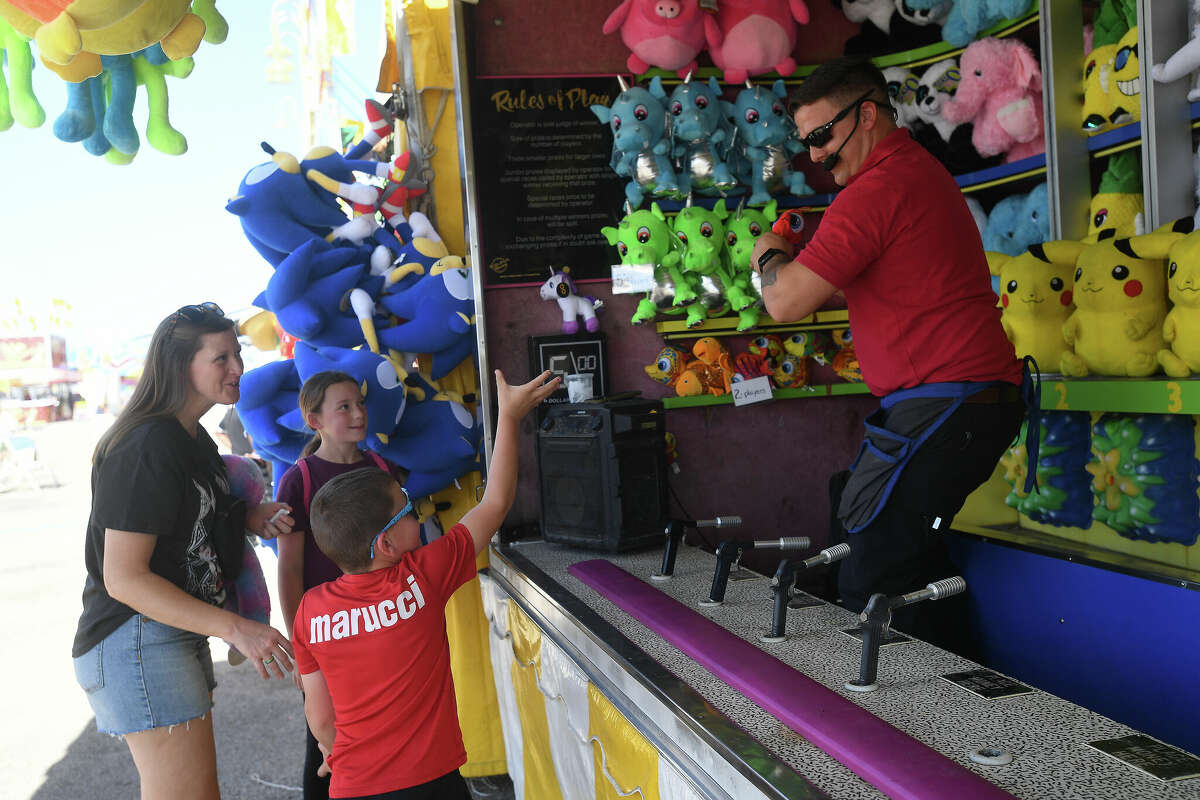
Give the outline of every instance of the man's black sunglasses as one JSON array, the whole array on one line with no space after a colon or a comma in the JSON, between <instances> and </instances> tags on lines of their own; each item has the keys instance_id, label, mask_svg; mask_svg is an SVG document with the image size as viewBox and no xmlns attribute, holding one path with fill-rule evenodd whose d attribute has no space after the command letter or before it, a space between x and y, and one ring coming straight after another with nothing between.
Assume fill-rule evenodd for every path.
<instances>
[{"instance_id":1,"label":"man's black sunglasses","mask_svg":"<svg viewBox=\"0 0 1200 800\"><path fill-rule=\"evenodd\" d=\"M168 336L172 335L179 320L185 319L193 323L198 323L215 316L223 318L224 313L220 306L214 302L209 301L199 304L183 306L171 315L169 328L167 332Z\"/></svg>"},{"instance_id":2,"label":"man's black sunglasses","mask_svg":"<svg viewBox=\"0 0 1200 800\"><path fill-rule=\"evenodd\" d=\"M848 115L851 111L857 109L863 102L872 102L880 105L878 101L868 99L874 90L872 89L845 107L830 121L812 130L800 140L808 149L819 148L827 144L832 138L832 130L835 125Z\"/></svg>"}]
</instances>

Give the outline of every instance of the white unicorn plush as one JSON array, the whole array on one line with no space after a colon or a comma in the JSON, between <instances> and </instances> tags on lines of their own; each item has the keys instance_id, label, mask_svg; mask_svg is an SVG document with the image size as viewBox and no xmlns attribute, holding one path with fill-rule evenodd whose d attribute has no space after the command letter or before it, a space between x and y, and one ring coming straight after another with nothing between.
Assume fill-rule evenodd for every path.
<instances>
[{"instance_id":1,"label":"white unicorn plush","mask_svg":"<svg viewBox=\"0 0 1200 800\"><path fill-rule=\"evenodd\" d=\"M604 302L595 298L576 294L574 283L569 274L569 267L564 266L561 270L550 269L550 278L541 285L539 294L542 300L556 300L563 314L562 333L573 334L579 331L577 316L583 317L585 327L588 332L596 332L600 326L596 313L603 308Z\"/></svg>"}]
</instances>

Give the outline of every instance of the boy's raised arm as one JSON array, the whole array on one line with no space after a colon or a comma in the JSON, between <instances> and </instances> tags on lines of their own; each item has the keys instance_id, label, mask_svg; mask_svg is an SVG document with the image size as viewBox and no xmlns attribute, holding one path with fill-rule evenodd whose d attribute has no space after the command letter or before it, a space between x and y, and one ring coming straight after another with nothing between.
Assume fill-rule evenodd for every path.
<instances>
[{"instance_id":1,"label":"boy's raised arm","mask_svg":"<svg viewBox=\"0 0 1200 800\"><path fill-rule=\"evenodd\" d=\"M481 501L460 520L471 533L477 553L486 547L494 532L499 529L514 500L518 465L518 437L520 420L547 397L559 388L562 379L557 377L547 380L552 374L547 370L528 383L517 386L508 385L500 370L495 370L497 388L498 416L495 440L487 473L486 489Z\"/></svg>"}]
</instances>

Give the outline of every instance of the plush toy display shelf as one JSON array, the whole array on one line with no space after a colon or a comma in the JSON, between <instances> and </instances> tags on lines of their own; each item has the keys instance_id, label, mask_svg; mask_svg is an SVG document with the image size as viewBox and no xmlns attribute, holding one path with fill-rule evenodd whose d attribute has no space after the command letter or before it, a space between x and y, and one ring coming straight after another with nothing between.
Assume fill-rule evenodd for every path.
<instances>
[{"instance_id":1,"label":"plush toy display shelf","mask_svg":"<svg viewBox=\"0 0 1200 800\"><path fill-rule=\"evenodd\" d=\"M846 327L849 323L847 309L834 309L815 312L796 322L778 323L765 314L760 317L759 324L750 330L737 331L738 318L734 316L707 320L703 326L689 329L684 320L665 321L656 323L656 330L665 340L678 339L690 339L702 336L756 335L763 333L780 333L801 330L826 330Z\"/></svg>"},{"instance_id":2,"label":"plush toy display shelf","mask_svg":"<svg viewBox=\"0 0 1200 800\"><path fill-rule=\"evenodd\" d=\"M881 68L896 66L903 67L923 66L960 55L965 48L953 46L942 40L932 45L873 58L872 63ZM1033 4L1031 10L1021 17L1003 21L978 34L975 38L992 37L1002 38L1012 35L1026 27L1039 21L1040 1ZM788 82L799 82L817 68L817 64L798 66L794 72L785 77L773 72L755 76L755 81L771 81L782 76ZM678 83L680 78L672 71L655 68L635 76L637 82L644 83L655 77L660 77L664 83ZM715 67L702 67L696 71L694 78L706 81L711 76L723 81L723 73Z\"/></svg>"},{"instance_id":3,"label":"plush toy display shelf","mask_svg":"<svg viewBox=\"0 0 1200 800\"><path fill-rule=\"evenodd\" d=\"M977 191L1043 174L1046 172L1045 154L1039 154L1024 159L969 173L954 176L955 181L964 192Z\"/></svg>"},{"instance_id":4,"label":"plush toy display shelf","mask_svg":"<svg viewBox=\"0 0 1200 800\"><path fill-rule=\"evenodd\" d=\"M1093 156L1102 157L1127 149L1141 146L1142 131L1140 122L1131 122L1122 126L1088 137L1088 150ZM1189 116L1192 129L1200 128L1200 102L1191 102L1189 106Z\"/></svg>"},{"instance_id":5,"label":"plush toy display shelf","mask_svg":"<svg viewBox=\"0 0 1200 800\"><path fill-rule=\"evenodd\" d=\"M1146 379L1103 378L1042 381L1042 409L1053 410L1105 411L1109 412L1200 415L1200 379L1173 380L1161 377Z\"/></svg>"},{"instance_id":6,"label":"plush toy display shelf","mask_svg":"<svg viewBox=\"0 0 1200 800\"><path fill-rule=\"evenodd\" d=\"M871 393L865 383L853 383L846 382L826 385L811 385L795 388L773 389L773 399L812 399L846 395L863 395ZM718 395L704 395L684 397L663 397L662 402L665 409L676 409L700 406L733 405L732 394Z\"/></svg>"}]
</instances>

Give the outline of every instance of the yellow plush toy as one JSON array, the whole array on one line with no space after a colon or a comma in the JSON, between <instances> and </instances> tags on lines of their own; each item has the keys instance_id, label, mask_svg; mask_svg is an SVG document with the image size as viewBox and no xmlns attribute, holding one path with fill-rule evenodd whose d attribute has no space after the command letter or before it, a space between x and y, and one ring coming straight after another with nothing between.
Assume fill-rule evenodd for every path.
<instances>
[{"instance_id":1,"label":"yellow plush toy","mask_svg":"<svg viewBox=\"0 0 1200 800\"><path fill-rule=\"evenodd\" d=\"M1081 112L1082 128L1090 134L1098 133L1109 128L1113 124L1120 124L1126 120L1117 120L1111 93L1113 85L1114 58L1118 49L1116 44L1097 45L1090 53L1084 55L1084 67L1083 104Z\"/></svg>"},{"instance_id":2,"label":"yellow plush toy","mask_svg":"<svg viewBox=\"0 0 1200 800\"><path fill-rule=\"evenodd\" d=\"M1109 88L1109 95L1113 108L1111 119L1120 124L1124 121L1137 121L1141 119L1138 44L1138 26L1132 26L1117 43L1113 61L1112 84Z\"/></svg>"},{"instance_id":3,"label":"yellow plush toy","mask_svg":"<svg viewBox=\"0 0 1200 800\"><path fill-rule=\"evenodd\" d=\"M1167 279L1169 297L1174 305L1167 314L1163 327L1163 337L1169 348L1158 351L1156 359L1168 376L1184 379L1200 371L1200 232L1193 232L1193 218L1184 218L1153 233L1131 239L1131 246L1144 255L1168 260Z\"/></svg>"},{"instance_id":4,"label":"yellow plush toy","mask_svg":"<svg viewBox=\"0 0 1200 800\"><path fill-rule=\"evenodd\" d=\"M1080 378L1089 374L1142 377L1152 374L1158 369L1157 353L1164 348L1163 324L1167 311L1166 270L1163 258L1146 258L1135 250L1129 239L1115 239L1089 245L1079 253L1074 276L1073 297L1076 309L1063 326L1063 337L1073 350L1062 354L1061 373Z\"/></svg>"},{"instance_id":5,"label":"yellow plush toy","mask_svg":"<svg viewBox=\"0 0 1200 800\"><path fill-rule=\"evenodd\" d=\"M1072 287L1072 278L1078 256L1086 245L1071 241L1053 241L1030 246L1025 253L1012 257L996 253L988 253L989 267L999 264L1001 289L1002 325L1007 336L1012 341L1018 357L1030 355L1046 370L1053 370L1060 366L1064 353L1071 351L1063 337L1063 326L1074 309Z\"/></svg>"},{"instance_id":6,"label":"yellow plush toy","mask_svg":"<svg viewBox=\"0 0 1200 800\"><path fill-rule=\"evenodd\" d=\"M22 33L35 39L41 56L49 62L68 64L82 51L103 55L131 54L160 42L164 52L172 61L194 54L205 33L205 24L200 17L190 12L191 0L0 0L0 14Z\"/></svg>"},{"instance_id":7,"label":"yellow plush toy","mask_svg":"<svg viewBox=\"0 0 1200 800\"><path fill-rule=\"evenodd\" d=\"M1127 238L1145 233L1143 212L1144 202L1142 186L1140 161L1135 151L1124 151L1111 156L1100 180L1099 191L1090 201L1088 234L1082 241L1093 243L1105 238Z\"/></svg>"}]
</instances>

